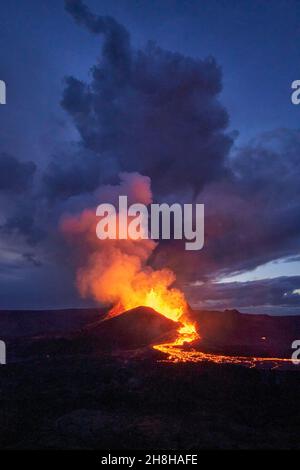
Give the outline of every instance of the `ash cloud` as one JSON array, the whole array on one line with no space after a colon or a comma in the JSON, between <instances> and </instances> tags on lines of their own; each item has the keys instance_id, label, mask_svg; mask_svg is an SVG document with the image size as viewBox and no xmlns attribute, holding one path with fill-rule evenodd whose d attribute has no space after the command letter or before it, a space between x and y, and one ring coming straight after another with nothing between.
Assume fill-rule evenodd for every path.
<instances>
[{"instance_id":1,"label":"ash cloud","mask_svg":"<svg viewBox=\"0 0 300 470\"><path fill-rule=\"evenodd\" d=\"M90 12L86 5L85 5L79 0L65 0L65 8L67 12L71 14L78 24L85 26L92 34L102 34L104 38L104 44L102 50L102 55L107 67L111 68L111 70L117 83L121 84L125 78L130 72L132 54L130 46L130 35L124 26L120 24L113 18L109 16L97 16Z\"/></svg>"},{"instance_id":2,"label":"ash cloud","mask_svg":"<svg viewBox=\"0 0 300 470\"><path fill-rule=\"evenodd\" d=\"M131 45L129 32L113 18L93 15L80 0L68 0L65 8L77 22L87 28L90 32L103 38L102 56L98 63L91 69L91 83L84 83L73 77L67 77L62 101L62 105L72 118L81 137L81 146L95 153L99 159L110 159L112 166L121 171L135 171L150 176L155 194L167 194L174 191L174 187L191 190L195 194L199 193L206 183L224 177L229 171L226 165L226 159L232 144L232 138L226 131L228 124L228 114L218 99L222 86L222 74L220 68L212 57L202 60L163 50L154 43L149 42L144 49L136 50ZM55 192L55 177L47 182Z\"/></svg>"},{"instance_id":3,"label":"ash cloud","mask_svg":"<svg viewBox=\"0 0 300 470\"><path fill-rule=\"evenodd\" d=\"M36 169L36 165L33 161L19 162L14 156L4 153L0 153L0 191L5 192L20 193L25 191L29 187L32 182Z\"/></svg>"},{"instance_id":4,"label":"ash cloud","mask_svg":"<svg viewBox=\"0 0 300 470\"><path fill-rule=\"evenodd\" d=\"M215 217L223 224L225 236L222 247L228 267L232 270L251 269L270 260L281 258L295 254L299 250L300 218L300 190L298 182L300 177L300 130L279 129L261 135L248 145L238 149L232 161L232 167L235 177L231 185L225 185L222 189L223 197L220 191L215 193L211 200L215 202ZM232 255L228 258L231 250Z\"/></svg>"},{"instance_id":5,"label":"ash cloud","mask_svg":"<svg viewBox=\"0 0 300 470\"><path fill-rule=\"evenodd\" d=\"M232 177L206 185L198 197L198 201L205 204L205 247L200 253L188 254L178 248L177 244L160 246L155 261L158 266L167 260L172 268L178 273L182 280L195 279L205 282L210 279L250 270L269 261L294 256L299 251L300 233L300 191L298 182L300 178L300 130L279 129L259 136L247 145L236 149L231 158Z\"/></svg>"},{"instance_id":6,"label":"ash cloud","mask_svg":"<svg viewBox=\"0 0 300 470\"><path fill-rule=\"evenodd\" d=\"M156 244L153 240L147 239L133 240L129 239L121 240L105 239L100 244L95 234L96 227L95 210L84 210L80 215L65 216L61 222L61 230L69 244L76 254L77 262L77 273L76 278L78 290L83 298L90 297L102 303L116 307L114 314L142 305L149 305L149 294L153 288L155 292L155 304L165 306L164 314L168 317L177 320L183 312L177 307L186 306L184 295L173 286L176 277L170 269L153 270L148 262ZM149 178L138 174L121 174L121 185L102 187L101 192L106 195L107 201L114 202L125 189L131 203L137 202L145 204L149 204L152 200L152 196Z\"/></svg>"},{"instance_id":7,"label":"ash cloud","mask_svg":"<svg viewBox=\"0 0 300 470\"><path fill-rule=\"evenodd\" d=\"M64 242L55 234L61 216L67 212L75 213L87 207L94 207L108 196L114 186L122 181L124 172L150 177L154 200L158 202L171 201L205 203L205 247L198 253L187 253L178 241L162 243L152 251L148 261L153 269L171 268L182 283L191 280L204 281L212 300L229 294L229 286L222 288L211 282L219 276L246 271L271 260L293 256L299 251L300 215L300 130L279 129L262 135L243 147L233 149L233 135L228 132L229 116L219 99L222 88L222 70L211 56L203 60L164 50L151 41L139 51L131 44L130 35L126 28L111 17L94 15L80 0L69 0L65 2L67 11L77 23L99 38L101 57L92 69L89 82L83 82L74 77L67 77L61 103L79 133L79 141L51 157L45 170L38 172L35 163L19 161L14 157L0 154L0 177L1 209L5 208L1 223L1 235L9 238L16 235L24 238L31 247L38 244L52 254L58 252L60 264L67 264ZM246 297L245 290L251 290L251 296L257 295L257 285L247 283L244 289L233 285L232 303ZM276 297L272 294L269 301L275 305L298 301L294 294L289 301L285 296ZM26 250L22 244L22 252L30 253L28 260L35 266L31 248ZM274 294L274 281L265 284L265 296L269 288ZM199 287L198 298L205 293Z\"/></svg>"},{"instance_id":8,"label":"ash cloud","mask_svg":"<svg viewBox=\"0 0 300 470\"><path fill-rule=\"evenodd\" d=\"M51 203L53 203L66 200L75 196L91 193L100 186L100 181L105 180L106 171L104 167L105 161L101 161L94 153L77 148L72 151L68 150L52 157L42 178L42 184L41 195L47 199Z\"/></svg>"},{"instance_id":9,"label":"ash cloud","mask_svg":"<svg viewBox=\"0 0 300 470\"><path fill-rule=\"evenodd\" d=\"M0 202L1 212L0 233L2 237L10 237L16 234L22 236L30 244L35 244L43 238L41 228L37 228L36 220L36 213L37 203L34 196L35 179L37 171L37 167L35 163L31 161L20 161L15 157L5 153L0 153L0 193L1 197Z\"/></svg>"}]
</instances>

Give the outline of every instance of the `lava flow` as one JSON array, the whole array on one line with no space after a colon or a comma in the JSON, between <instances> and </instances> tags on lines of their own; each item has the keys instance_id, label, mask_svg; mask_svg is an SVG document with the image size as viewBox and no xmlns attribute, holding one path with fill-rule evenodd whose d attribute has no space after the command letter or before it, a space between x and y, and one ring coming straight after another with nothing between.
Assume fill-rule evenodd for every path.
<instances>
[{"instance_id":1,"label":"lava flow","mask_svg":"<svg viewBox=\"0 0 300 470\"><path fill-rule=\"evenodd\" d=\"M253 368L264 364L274 367L278 367L283 364L288 364L292 362L291 359L286 358L266 357L240 356L227 355L207 353L196 350L190 346L195 340L199 340L200 336L197 331L195 326L186 316L187 305L183 295L180 296L180 291L175 290L177 295L181 298L181 303L179 306L169 305L158 293L151 289L145 300L145 306L152 308L168 318L178 322L180 325L177 331L177 336L174 341L166 343L154 345L154 349L166 354L167 358L161 361L166 362L191 362L195 363L204 362L211 362L221 364L239 364Z\"/></svg>"},{"instance_id":2,"label":"lava flow","mask_svg":"<svg viewBox=\"0 0 300 470\"><path fill-rule=\"evenodd\" d=\"M100 242L95 235L96 227L95 211L91 209L84 211L80 214L64 217L61 223L61 230L74 248L79 264L76 275L76 282L79 292L83 298L91 297L102 304L114 305L106 319L119 315L128 310L141 306L149 307L169 319L179 324L177 331L177 337L171 342L153 345L154 349L166 354L166 361L173 362L201 362L206 361L218 363L233 363L254 366L258 363L276 363L291 362L291 359L243 357L218 355L200 352L193 348L193 343L200 338L196 327L187 314L188 308L184 294L177 288L173 287L176 280L175 274L169 268L154 269L149 261L157 245L153 240L142 237L138 240L130 238L128 233L128 239L105 239ZM121 182L119 186L102 188L103 193L124 194L130 194L132 201L149 205L152 201L152 195L149 178L135 174L121 174ZM119 225L125 221L121 218L118 221Z\"/></svg>"},{"instance_id":3,"label":"lava flow","mask_svg":"<svg viewBox=\"0 0 300 470\"><path fill-rule=\"evenodd\" d=\"M167 290L151 288L149 292L144 294L143 299L141 299L141 293L137 293L136 297L132 299L124 304L119 303L111 309L106 319L122 314L127 309L131 309L142 305L138 302L141 301L143 306L150 307L164 316L178 323L177 336L173 341L165 343L152 345L154 349L166 355L166 358L160 360L161 362L178 363L188 363L211 362L219 364L238 364L253 368L259 366L266 365L273 368L285 364L291 364L291 359L286 358L266 357L238 356L208 353L199 351L192 347L192 343L200 338L195 325L186 315L187 305L183 293L176 289ZM176 306L176 299L179 303ZM164 296L167 291L167 297ZM171 303L167 302L171 300Z\"/></svg>"},{"instance_id":4,"label":"lava flow","mask_svg":"<svg viewBox=\"0 0 300 470\"><path fill-rule=\"evenodd\" d=\"M139 291L129 300L124 303L124 300L113 307L108 314L107 319L121 314L126 310L132 309L140 306L141 305L152 308L154 310L167 318L180 324L177 331L177 337L173 342L162 345L155 345L154 348L163 352L167 352L162 348L170 348L170 349L182 346L186 343L190 343L200 338L193 323L185 317L185 313L187 310L187 303L183 293L179 290L175 288L166 288L166 284L158 284L155 289L151 288L148 292L144 292L143 294ZM176 355L180 354L180 350L178 350Z\"/></svg>"},{"instance_id":5,"label":"lava flow","mask_svg":"<svg viewBox=\"0 0 300 470\"><path fill-rule=\"evenodd\" d=\"M241 356L226 355L209 353L198 351L188 345L197 339L201 339L196 330L195 326L189 321L179 319L182 324L178 330L178 337L172 342L162 344L154 345L153 348L167 355L166 359L160 361L174 363L182 362L187 363L211 362L219 364L238 364L250 367L252 368L263 365L268 365L274 368L284 364L291 364L292 360L287 358L265 357Z\"/></svg>"},{"instance_id":6,"label":"lava flow","mask_svg":"<svg viewBox=\"0 0 300 470\"><path fill-rule=\"evenodd\" d=\"M166 354L168 357L160 362L171 362L169 363L186 362L196 363L203 362L211 362L219 364L239 364L253 368L264 364L272 366L274 368L284 364L292 364L292 360L287 358L258 357L250 356L236 356L224 355L200 352L193 349L185 350L178 347L178 343L176 342L157 345L154 346L154 349Z\"/></svg>"}]
</instances>

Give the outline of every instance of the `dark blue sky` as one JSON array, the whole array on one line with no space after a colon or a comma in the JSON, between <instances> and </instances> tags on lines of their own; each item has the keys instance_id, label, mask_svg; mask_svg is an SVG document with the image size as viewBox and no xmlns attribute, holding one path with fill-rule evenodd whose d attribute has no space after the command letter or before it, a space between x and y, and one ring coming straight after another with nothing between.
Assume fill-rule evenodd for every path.
<instances>
[{"instance_id":1,"label":"dark blue sky","mask_svg":"<svg viewBox=\"0 0 300 470\"><path fill-rule=\"evenodd\" d=\"M174 1L169 0L137 1L129 0L101 1L89 0L88 5L96 12L113 16L130 30L134 46L141 47L150 39L156 41L163 48L200 58L213 54L223 69L223 85L222 100L230 112L231 128L239 130L241 139L247 139L260 131L281 127L297 127L300 111L290 103L290 84L298 75L300 64L299 46L300 34L299 18L300 12L299 1L200 1ZM29 0L25 1L12 0L1 7L0 26L0 74L8 83L9 98L7 107L0 109L2 144L8 149L17 149L20 156L29 151L39 158L47 151L51 133L56 131L64 117L60 110L59 103L62 91L62 77L73 74L80 78L85 78L88 70L100 53L99 38L92 38L89 33L79 28L65 12L62 0Z\"/></svg>"},{"instance_id":2,"label":"dark blue sky","mask_svg":"<svg viewBox=\"0 0 300 470\"><path fill-rule=\"evenodd\" d=\"M86 3L92 12L101 15L111 15L130 32L132 45L136 49L143 49L148 40L153 40L163 49L200 59L213 55L222 69L223 89L218 98L227 110L229 117L228 131L235 130L240 133L230 151L241 146L245 155L249 155L248 141L262 133L280 128L299 129L300 107L291 105L291 81L300 78L300 56L299 52L300 30L300 2L296 0L250 1L217 0L203 1L154 0L150 1L118 0L87 0ZM60 104L65 86L63 78L70 75L86 82L91 81L89 70L100 56L103 39L78 26L66 12L62 0L11 0L0 7L0 79L6 80L8 93L6 106L0 106L0 121L1 131L0 152L12 154L19 162L31 161L37 164L36 174L42 175L53 153L71 141L80 139L80 131L68 112ZM5 240L2 244L2 274L3 278L2 307L27 305L38 306L50 304L49 296L42 293L34 301L34 285L27 280L36 275L46 292L50 268L18 265L20 245L23 257L24 251L41 257L45 249L30 245L28 249L19 241ZM269 257L257 260L256 264L239 264L232 266L232 273L251 269L276 259L297 254L296 243L291 246L290 239L282 253L276 248ZM53 305L70 304L74 294L70 286L69 298L62 300L63 292L58 293L58 286L53 286L52 294L58 295ZM298 194L293 193L286 196L298 207ZM6 193L0 208L10 204L10 197ZM20 290L17 301L14 293L16 284ZM6 263L13 263L14 268L6 268ZM16 259L6 254L16 252ZM254 256L249 248L249 258ZM267 276L273 277L267 269Z\"/></svg>"}]
</instances>

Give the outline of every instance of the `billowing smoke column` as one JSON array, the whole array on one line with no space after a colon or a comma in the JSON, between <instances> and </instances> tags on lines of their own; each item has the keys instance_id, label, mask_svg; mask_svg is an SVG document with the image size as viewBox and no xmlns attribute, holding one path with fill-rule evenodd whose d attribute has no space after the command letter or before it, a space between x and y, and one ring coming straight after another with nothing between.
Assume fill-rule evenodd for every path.
<instances>
[{"instance_id":1,"label":"billowing smoke column","mask_svg":"<svg viewBox=\"0 0 300 470\"><path fill-rule=\"evenodd\" d=\"M84 250L77 273L77 285L82 297L91 297L103 304L114 305L110 315L121 313L125 310L139 306L148 306L153 308L169 318L176 321L180 318L186 309L186 303L183 293L172 286L175 280L175 274L169 269L154 270L148 263L150 257L156 246L155 241L147 239L133 240L128 239L124 240L99 240L96 235L96 226L97 222L95 210L89 209L76 216L64 216L61 225L61 229L76 251ZM138 174L121 174L121 184L116 186L106 186L99 189L97 193L98 200L114 203L120 195L126 194L130 203L142 203L147 205L152 202L152 196L149 178Z\"/></svg>"},{"instance_id":2,"label":"billowing smoke column","mask_svg":"<svg viewBox=\"0 0 300 470\"><path fill-rule=\"evenodd\" d=\"M228 123L228 114L217 98L222 88L221 81L222 77L221 70L212 57L201 60L164 50L151 41L143 49L135 49L131 44L129 32L112 17L95 15L79 0L66 0L66 9L77 22L93 34L100 35L103 41L101 58L91 70L91 83L83 82L71 76L67 78L62 103L64 108L72 118L81 138L81 144L88 151L97 155L99 169L103 161L107 162L105 169L101 168L101 175L111 167L113 173L117 166L119 171L137 171L150 177L155 195L175 193L180 190L198 194L207 182L214 181L227 175L226 158L232 143L232 138L225 133ZM54 183L59 177L60 169L51 167L47 182Z\"/></svg>"}]
</instances>

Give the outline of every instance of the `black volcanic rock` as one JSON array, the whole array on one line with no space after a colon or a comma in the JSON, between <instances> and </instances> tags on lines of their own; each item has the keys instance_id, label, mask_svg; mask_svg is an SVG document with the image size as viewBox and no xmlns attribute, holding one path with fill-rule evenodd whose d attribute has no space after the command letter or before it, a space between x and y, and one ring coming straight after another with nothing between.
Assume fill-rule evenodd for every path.
<instances>
[{"instance_id":1,"label":"black volcanic rock","mask_svg":"<svg viewBox=\"0 0 300 470\"><path fill-rule=\"evenodd\" d=\"M275 357L290 357L292 352L291 346L293 341L300 337L300 316L275 316L241 313L237 310L213 311L191 311L190 316L198 324L201 337L199 344L199 349L209 352L238 355L262 356Z\"/></svg>"},{"instance_id":2,"label":"black volcanic rock","mask_svg":"<svg viewBox=\"0 0 300 470\"><path fill-rule=\"evenodd\" d=\"M19 350L16 356L24 358L33 357L47 357L95 353L99 352L125 350L133 350L175 338L178 323L168 319L159 313L152 309L147 307L139 307L125 312L120 315L106 319L101 318L86 325L80 330L74 333L60 335L46 336L46 335L16 340L18 342L11 348Z\"/></svg>"},{"instance_id":3,"label":"black volcanic rock","mask_svg":"<svg viewBox=\"0 0 300 470\"><path fill-rule=\"evenodd\" d=\"M85 340L90 342L95 345L100 349L133 349L150 345L157 342L166 340L174 337L178 324L162 315L151 308L147 307L138 307L125 312L120 315L96 322L87 326L81 333L81 340Z\"/></svg>"},{"instance_id":4,"label":"black volcanic rock","mask_svg":"<svg viewBox=\"0 0 300 470\"><path fill-rule=\"evenodd\" d=\"M25 337L59 335L67 335L77 331L92 322L104 316L106 309L100 308L79 309L45 310L0 310L0 335L1 339L20 338Z\"/></svg>"},{"instance_id":5,"label":"black volcanic rock","mask_svg":"<svg viewBox=\"0 0 300 470\"><path fill-rule=\"evenodd\" d=\"M147 307L139 307L104 321L106 309L93 309L32 312L0 312L0 323L1 339L5 339L9 353L10 362L31 357L46 357L113 352L119 350L133 350L173 339L178 325L162 315ZM198 329L201 339L198 343L193 343L193 347L201 351L219 354L278 357L290 357L292 352L291 343L300 337L300 316L289 316L283 317L241 313L236 310L214 311L197 311L189 309L189 316Z\"/></svg>"}]
</instances>

